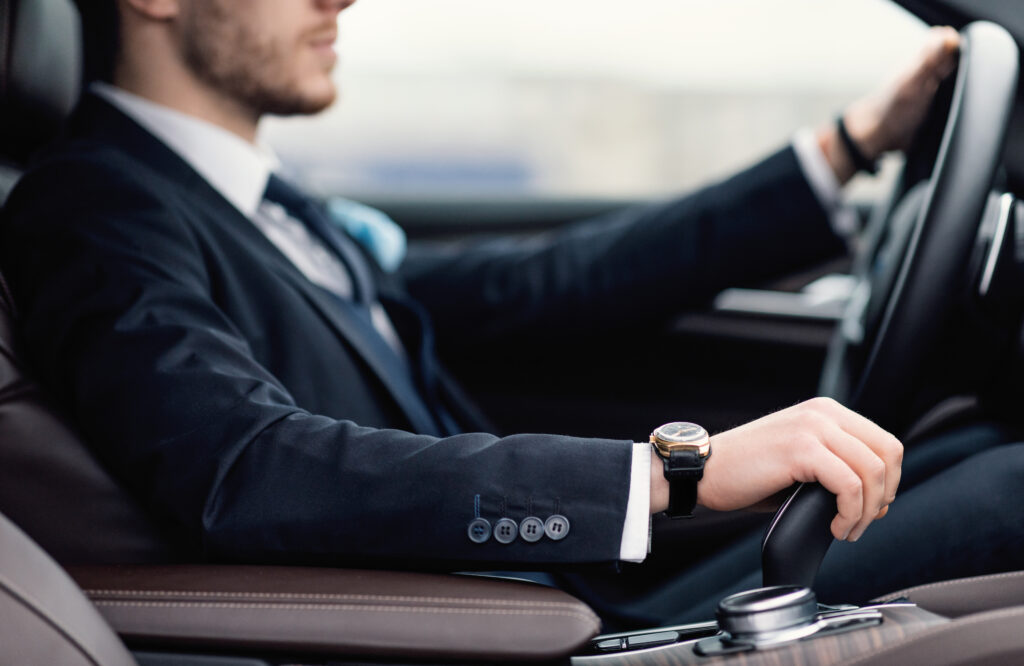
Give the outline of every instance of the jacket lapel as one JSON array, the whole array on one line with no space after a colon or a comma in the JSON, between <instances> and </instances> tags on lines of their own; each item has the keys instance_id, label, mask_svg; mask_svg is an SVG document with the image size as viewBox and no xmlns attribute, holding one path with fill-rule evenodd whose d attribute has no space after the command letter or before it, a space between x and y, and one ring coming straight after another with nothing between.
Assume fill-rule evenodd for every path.
<instances>
[{"instance_id":1,"label":"jacket lapel","mask_svg":"<svg viewBox=\"0 0 1024 666\"><path fill-rule=\"evenodd\" d=\"M72 121L71 131L78 135L98 137L121 149L166 179L172 191L184 194L183 200L199 214L219 224L228 224L242 249L266 258L266 264L310 305L360 357L382 383L405 414L416 433L437 434L437 428L428 410L400 369L393 368L375 348L376 343L368 334L366 325L340 306L335 298L309 281L289 259L250 221L172 150L120 111L94 95L85 95Z\"/></svg>"}]
</instances>

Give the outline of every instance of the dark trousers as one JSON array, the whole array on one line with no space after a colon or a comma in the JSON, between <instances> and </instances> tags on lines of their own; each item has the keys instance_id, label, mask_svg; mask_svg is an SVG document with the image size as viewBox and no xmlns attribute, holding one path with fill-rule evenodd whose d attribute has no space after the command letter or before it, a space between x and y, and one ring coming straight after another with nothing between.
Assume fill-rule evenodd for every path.
<instances>
[{"instance_id":1,"label":"dark trousers","mask_svg":"<svg viewBox=\"0 0 1024 666\"><path fill-rule=\"evenodd\" d=\"M875 522L857 543L835 542L823 562L815 587L820 602L832 603L863 603L874 597L912 585L958 577L1024 569L1024 444L1006 444L1020 439L1020 434L994 424L979 424L960 428L907 447L900 490L886 518ZM672 624L713 619L717 602L727 594L761 586L760 555L761 538L769 517L750 514L722 514L699 517L692 521L657 521L652 554L643 565L622 565L621 573L561 575L558 583L593 606L603 617L609 630Z\"/></svg>"}]
</instances>

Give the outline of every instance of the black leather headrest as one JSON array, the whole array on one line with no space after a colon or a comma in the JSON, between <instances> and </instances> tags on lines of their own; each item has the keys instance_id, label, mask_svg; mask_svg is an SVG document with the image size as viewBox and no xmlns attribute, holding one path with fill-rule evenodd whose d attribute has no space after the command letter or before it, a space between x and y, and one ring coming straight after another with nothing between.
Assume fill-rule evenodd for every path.
<instances>
[{"instance_id":1,"label":"black leather headrest","mask_svg":"<svg viewBox=\"0 0 1024 666\"><path fill-rule=\"evenodd\" d=\"M20 162L55 136L61 124L71 111L79 96L82 74L82 37L79 15L71 0L0 0L0 154L9 161Z\"/></svg>"}]
</instances>

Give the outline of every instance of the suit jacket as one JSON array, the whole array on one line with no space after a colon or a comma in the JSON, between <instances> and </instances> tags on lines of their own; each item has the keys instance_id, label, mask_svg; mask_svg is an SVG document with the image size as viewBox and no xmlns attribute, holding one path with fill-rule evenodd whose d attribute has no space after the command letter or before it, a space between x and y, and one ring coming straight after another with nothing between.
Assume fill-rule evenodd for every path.
<instances>
[{"instance_id":1,"label":"suit jacket","mask_svg":"<svg viewBox=\"0 0 1024 666\"><path fill-rule=\"evenodd\" d=\"M26 175L10 198L1 230L0 255L18 305L30 357L44 384L64 403L101 459L157 513L183 527L211 556L254 561L301 560L454 567L525 566L618 559L630 474L631 442L532 434L501 437L481 431L438 438L411 432L413 420L391 389L391 379L364 353L343 308L299 272L262 233L161 142L102 100L85 97L63 142ZM454 253L413 256L407 266L408 289L433 313L440 334L499 345L527 332L576 331L582 314L588 324L667 314L737 279L751 279L836 250L838 242L788 149L739 176L686 198L523 241L494 241ZM466 531L472 519L547 517L557 512L569 518L570 535L560 540L473 543ZM415 366L431 362L430 324L392 309Z\"/></svg>"}]
</instances>

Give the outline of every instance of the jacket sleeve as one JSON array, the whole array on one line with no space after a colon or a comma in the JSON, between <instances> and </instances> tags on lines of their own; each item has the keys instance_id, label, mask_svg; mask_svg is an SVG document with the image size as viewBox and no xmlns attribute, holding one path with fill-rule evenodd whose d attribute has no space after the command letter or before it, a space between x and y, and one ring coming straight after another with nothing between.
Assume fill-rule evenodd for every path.
<instances>
[{"instance_id":1,"label":"jacket sleeve","mask_svg":"<svg viewBox=\"0 0 1024 666\"><path fill-rule=\"evenodd\" d=\"M494 436L476 433L440 439L328 418L303 410L275 377L254 360L248 343L217 305L209 277L214 255L171 197L101 161L64 159L25 177L10 201L0 231L0 253L20 314L30 359L42 380L68 409L99 458L154 510L184 527L210 556L248 561L316 561L426 567L523 567L574 562L606 562L618 559L628 492L631 449L630 442L543 435ZM519 521L529 513L543 519L558 512L570 519L571 534L563 540L472 543L466 529L477 514L493 523L504 514Z\"/></svg>"},{"instance_id":2,"label":"jacket sleeve","mask_svg":"<svg viewBox=\"0 0 1024 666\"><path fill-rule=\"evenodd\" d=\"M432 311L440 338L476 340L512 334L563 335L647 323L671 316L686 307L702 304L726 287L754 283L843 252L844 244L832 231L825 212L807 182L791 146L738 174L677 200L636 208L571 225L556 231L515 238L492 239L477 244L411 252L402 270L411 293Z\"/></svg>"}]
</instances>

